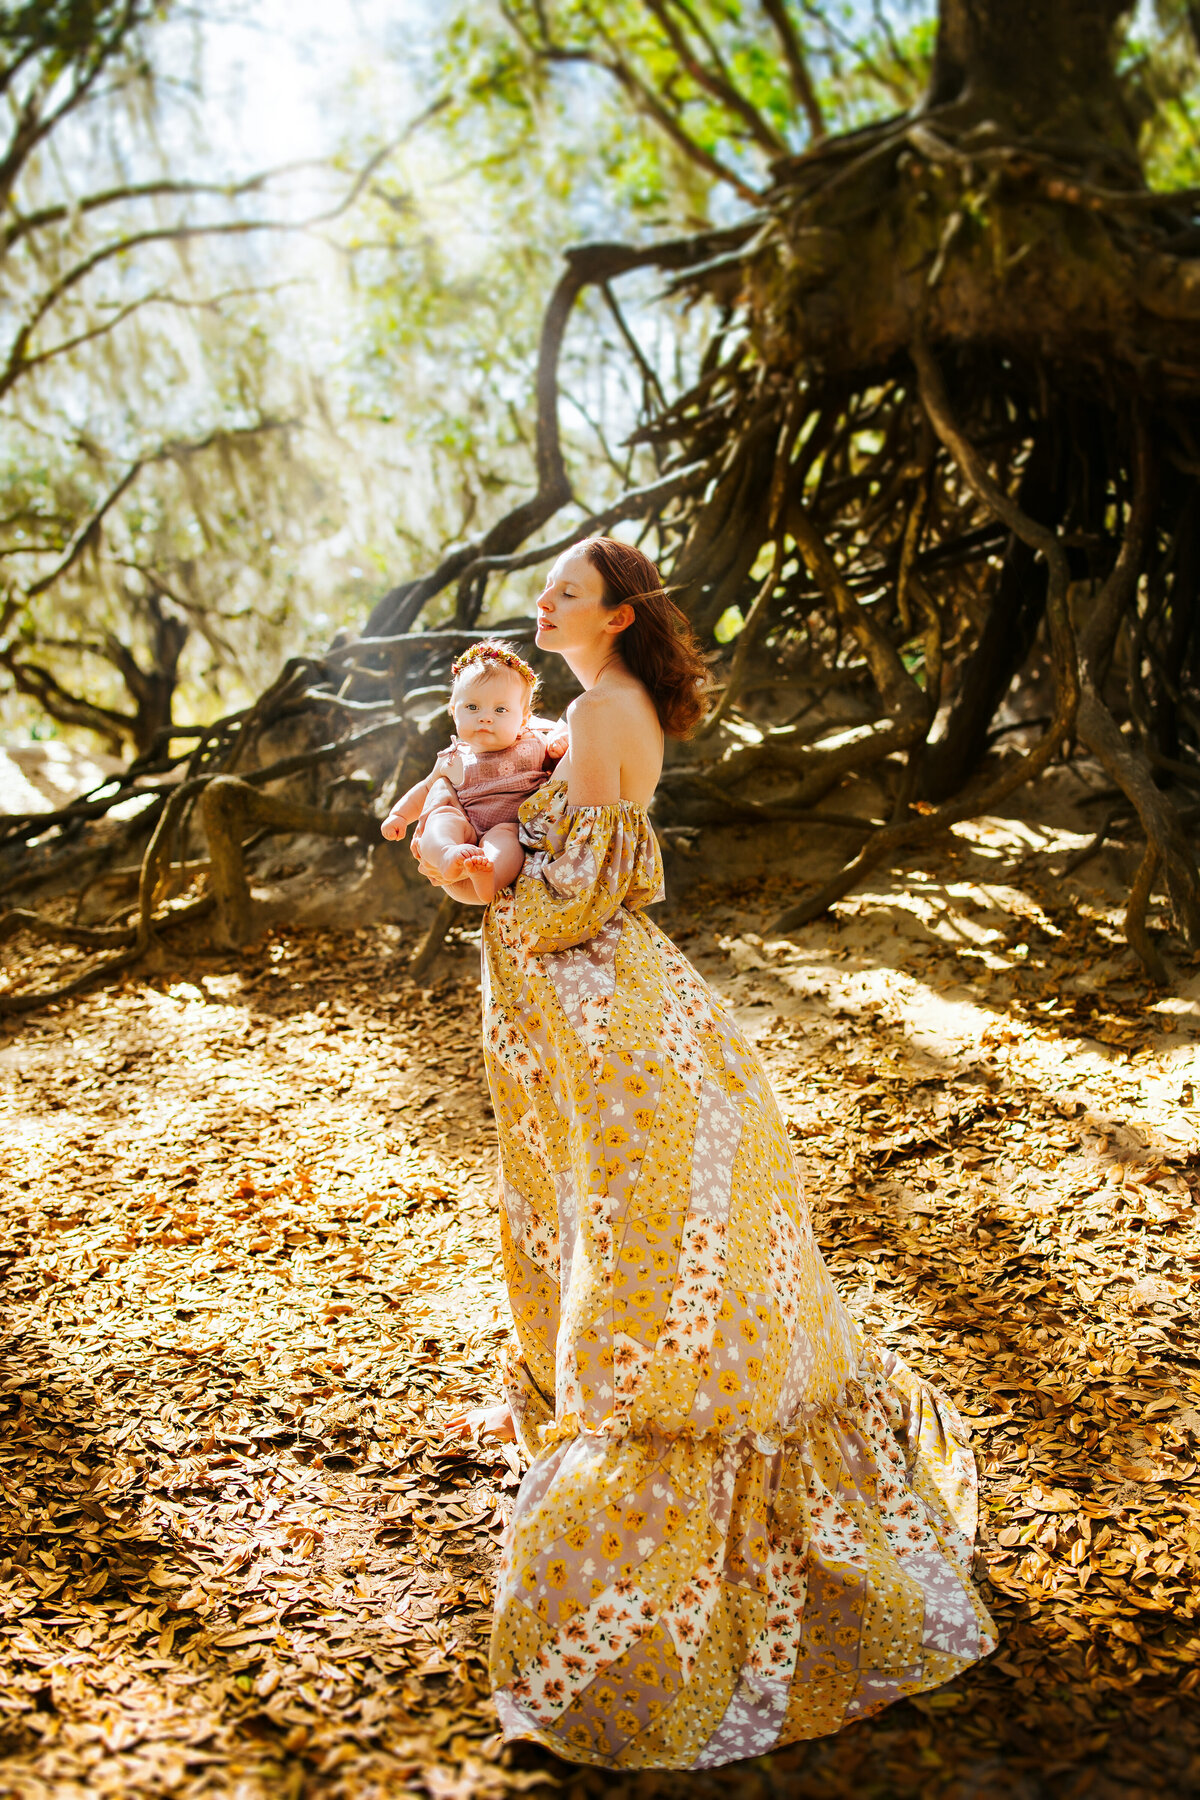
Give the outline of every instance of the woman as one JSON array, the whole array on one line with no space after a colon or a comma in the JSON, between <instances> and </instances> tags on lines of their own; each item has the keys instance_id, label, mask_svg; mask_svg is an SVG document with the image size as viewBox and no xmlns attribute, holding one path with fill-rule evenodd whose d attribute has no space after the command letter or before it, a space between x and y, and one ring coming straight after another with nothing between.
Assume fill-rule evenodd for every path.
<instances>
[{"instance_id":1,"label":"woman","mask_svg":"<svg viewBox=\"0 0 1200 1800\"><path fill-rule=\"evenodd\" d=\"M829 1731L946 1680L995 1646L991 1623L968 1578L976 1510L974 1461L953 1408L888 1352L865 1342L835 1290L815 1241L782 1117L759 1063L719 1000L643 910L662 893L660 854L646 812L661 771L665 733L684 736L702 711L704 668L685 622L641 551L601 538L580 544L557 561L538 604L538 646L563 656L585 690L568 711L569 749L555 777L520 808L526 868L484 916L484 1038L501 1157L501 1239L517 1342L489 1428L515 1430L529 1459L499 1579L491 1657L494 1691L505 1736L535 1738L568 1760L615 1767L708 1768Z\"/></svg>"}]
</instances>

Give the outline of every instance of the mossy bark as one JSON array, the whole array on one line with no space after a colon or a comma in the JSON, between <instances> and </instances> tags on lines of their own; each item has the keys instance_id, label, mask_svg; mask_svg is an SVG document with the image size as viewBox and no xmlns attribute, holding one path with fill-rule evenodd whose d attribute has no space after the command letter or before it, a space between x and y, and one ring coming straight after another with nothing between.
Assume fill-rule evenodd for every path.
<instances>
[{"instance_id":1,"label":"mossy bark","mask_svg":"<svg viewBox=\"0 0 1200 1800\"><path fill-rule=\"evenodd\" d=\"M1135 129L1115 67L1116 30L1129 6L1124 0L941 0L937 43L928 102L931 108L952 109L961 125L990 120L1015 135L1066 145L1136 167Z\"/></svg>"}]
</instances>

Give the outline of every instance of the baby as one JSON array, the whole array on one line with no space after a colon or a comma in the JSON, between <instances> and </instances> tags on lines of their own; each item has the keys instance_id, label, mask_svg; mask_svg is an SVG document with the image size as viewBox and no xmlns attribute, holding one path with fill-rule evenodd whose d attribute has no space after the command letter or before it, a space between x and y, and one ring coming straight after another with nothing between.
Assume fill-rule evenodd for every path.
<instances>
[{"instance_id":1,"label":"baby","mask_svg":"<svg viewBox=\"0 0 1200 1800\"><path fill-rule=\"evenodd\" d=\"M386 840L401 841L410 823L418 821L412 847L426 871L457 897L489 902L518 876L524 857L517 830L518 808L528 795L541 786L567 746L567 731L531 717L537 678L528 664L504 644L488 641L473 644L452 666L453 683L449 708L457 735L437 758L430 774L398 799L380 828Z\"/></svg>"}]
</instances>

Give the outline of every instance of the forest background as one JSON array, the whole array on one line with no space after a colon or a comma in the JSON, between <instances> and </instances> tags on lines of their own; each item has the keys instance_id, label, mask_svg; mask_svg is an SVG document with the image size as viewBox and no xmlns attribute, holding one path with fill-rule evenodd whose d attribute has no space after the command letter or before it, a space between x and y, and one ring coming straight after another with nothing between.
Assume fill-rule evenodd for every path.
<instances>
[{"instance_id":1,"label":"forest background","mask_svg":"<svg viewBox=\"0 0 1200 1800\"><path fill-rule=\"evenodd\" d=\"M91 18L96 36L129 32L97 85L20 158L14 208L36 221L8 243L4 562L8 572L2 713L7 729L125 752L142 750L163 723L208 720L254 698L288 654L319 653L340 628L359 628L382 590L424 567L524 494L532 469L539 328L566 246L585 239L640 239L736 219L749 188L714 172L728 123L717 100L700 111L693 154L636 109L606 71L582 58L544 65L503 11L357 2L330 25L326 8L259 3L230 9L26 8L25 20ZM579 519L601 509L636 473L657 473L649 450L628 451L648 377L676 387L694 375L706 334L685 302L650 307L652 281L624 309L639 339L635 357L601 296L584 301L568 333L562 372L563 431ZM829 132L918 99L929 73L934 9L834 7L817 19L814 67ZM1172 180L1187 178L1189 49L1177 25L1146 21L1173 88L1160 133ZM784 73L757 17L742 19L725 9L759 100L785 116ZM571 24L581 42L644 24L613 9L599 32L585 7ZM501 612L525 613L542 577L537 570L512 576ZM761 145L725 146L748 180L763 175ZM670 82L670 43L636 45L659 80Z\"/></svg>"},{"instance_id":2,"label":"forest background","mask_svg":"<svg viewBox=\"0 0 1200 1800\"><path fill-rule=\"evenodd\" d=\"M1200 14L1182 0L940 0L642 0L210 8L134 0L40 0L0 7L0 193L0 714L15 769L95 767L88 796L11 803L2 818L0 1252L6 1263L0 1442L0 1780L23 1799L100 1792L463 1796L601 1787L537 1754L501 1750L484 1674L491 1572L518 1471L490 1449L443 1438L443 1413L487 1393L506 1319L489 1203L493 1139L479 1082L475 922L442 910L378 839L379 814L442 742L449 658L473 633L501 623L523 641L550 545L590 525L638 535L657 553L711 653L719 707L711 731L673 752L655 805L673 905L663 917L762 1051L805 1163L818 1237L858 1317L954 1395L975 1435L984 1501L977 1572L1003 1635L999 1656L929 1700L687 1792L1120 1800L1200 1791L1197 1233L1200 676L1200 284L1196 280ZM629 1794L672 1793L670 1777L628 1777Z\"/></svg>"},{"instance_id":3,"label":"forest background","mask_svg":"<svg viewBox=\"0 0 1200 1800\"><path fill-rule=\"evenodd\" d=\"M813 120L794 99L768 7L719 5L713 14L737 77L779 141L763 143L720 95L688 83L661 9L563 8L563 53L545 57L521 8L450 11L411 0L354 0L331 25L325 8L260 0L228 9L59 4L6 8L10 102L35 70L42 101L35 133L13 129L5 171L8 205L20 222L4 242L4 671L0 717L8 731L139 751L162 723L210 719L259 693L285 653L320 652L339 627L359 628L376 597L522 496L531 479L539 327L566 246L586 239L639 240L733 222L747 210L772 156L810 141ZM580 520L655 466L648 448L624 445L641 414L646 380L680 391L694 374L711 325L686 298L664 305L651 279L613 316L601 296L586 296L568 331L562 375L563 429ZM914 0L804 7L814 114L829 137L919 102L929 82L937 7ZM1141 0L1121 50L1150 186L1185 190L1196 177L1200 67L1187 6ZM511 575L502 612L526 611L541 575ZM667 129L646 100L661 84L689 133ZM641 97L611 71L617 63L646 87Z\"/></svg>"}]
</instances>

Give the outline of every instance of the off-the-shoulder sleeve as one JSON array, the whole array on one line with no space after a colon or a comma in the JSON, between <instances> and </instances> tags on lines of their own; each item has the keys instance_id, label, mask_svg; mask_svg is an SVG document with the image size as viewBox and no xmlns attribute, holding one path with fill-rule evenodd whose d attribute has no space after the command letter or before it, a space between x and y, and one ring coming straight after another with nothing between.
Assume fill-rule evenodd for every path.
<instances>
[{"instance_id":1,"label":"off-the-shoulder sleeve","mask_svg":"<svg viewBox=\"0 0 1200 1800\"><path fill-rule=\"evenodd\" d=\"M636 910L662 897L662 863L658 845L644 808L626 802L600 807L567 807L549 823L544 840L527 860L515 889L516 924L523 943L535 953L563 950L593 938L621 906Z\"/></svg>"}]
</instances>

